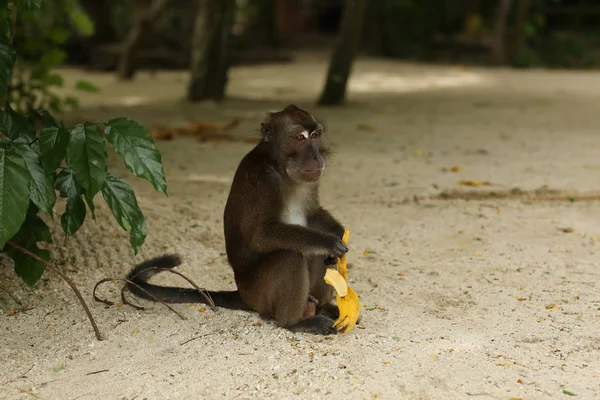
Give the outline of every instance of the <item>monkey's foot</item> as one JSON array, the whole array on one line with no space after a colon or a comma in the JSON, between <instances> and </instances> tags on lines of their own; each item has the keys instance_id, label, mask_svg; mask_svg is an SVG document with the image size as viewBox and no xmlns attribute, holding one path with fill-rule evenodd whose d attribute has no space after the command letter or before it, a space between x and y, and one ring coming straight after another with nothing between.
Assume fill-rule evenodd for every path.
<instances>
[{"instance_id":1,"label":"monkey's foot","mask_svg":"<svg viewBox=\"0 0 600 400\"><path fill-rule=\"evenodd\" d=\"M303 314L303 318L307 318L315 315L318 307L319 307L319 301L315 298L309 294L305 310Z\"/></svg>"},{"instance_id":2,"label":"monkey's foot","mask_svg":"<svg viewBox=\"0 0 600 400\"><path fill-rule=\"evenodd\" d=\"M287 327L290 331L297 332L310 333L314 334L329 335L336 334L337 332L336 328L333 326L334 322L332 319L324 315L316 315L311 317L300 320L299 322L293 325Z\"/></svg>"}]
</instances>

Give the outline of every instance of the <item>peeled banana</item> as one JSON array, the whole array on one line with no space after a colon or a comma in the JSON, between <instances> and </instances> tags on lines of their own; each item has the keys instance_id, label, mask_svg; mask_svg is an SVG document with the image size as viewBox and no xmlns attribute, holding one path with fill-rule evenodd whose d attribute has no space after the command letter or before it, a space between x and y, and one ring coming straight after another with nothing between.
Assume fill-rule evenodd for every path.
<instances>
[{"instance_id":1,"label":"peeled banana","mask_svg":"<svg viewBox=\"0 0 600 400\"><path fill-rule=\"evenodd\" d=\"M340 315L334 326L339 333L347 333L355 326L360 314L360 302L357 294L347 283L347 272L346 253L343 256L338 258L337 269L328 268L324 278L325 282L333 287L336 291L336 299ZM348 243L350 231L347 227L342 238L344 244Z\"/></svg>"}]
</instances>

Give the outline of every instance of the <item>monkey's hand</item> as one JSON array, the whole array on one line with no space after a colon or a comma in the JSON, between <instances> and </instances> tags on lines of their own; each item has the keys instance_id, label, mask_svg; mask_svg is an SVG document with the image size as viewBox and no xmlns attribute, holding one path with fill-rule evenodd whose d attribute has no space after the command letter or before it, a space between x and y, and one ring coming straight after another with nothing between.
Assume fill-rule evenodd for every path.
<instances>
[{"instance_id":1,"label":"monkey's hand","mask_svg":"<svg viewBox=\"0 0 600 400\"><path fill-rule=\"evenodd\" d=\"M342 257L348 252L348 248L344 242L339 238L334 235L328 235L330 238L330 242L328 250L328 254L333 257L338 258Z\"/></svg>"}]
</instances>

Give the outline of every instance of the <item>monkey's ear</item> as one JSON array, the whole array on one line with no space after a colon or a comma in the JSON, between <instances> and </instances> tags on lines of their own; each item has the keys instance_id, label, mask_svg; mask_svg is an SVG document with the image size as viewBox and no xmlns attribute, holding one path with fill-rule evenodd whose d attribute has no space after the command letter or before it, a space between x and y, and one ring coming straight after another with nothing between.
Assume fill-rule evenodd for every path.
<instances>
[{"instance_id":1,"label":"monkey's ear","mask_svg":"<svg viewBox=\"0 0 600 400\"><path fill-rule=\"evenodd\" d=\"M296 112L301 110L294 104L289 104L284 110L284 111L291 112Z\"/></svg>"},{"instance_id":2,"label":"monkey's ear","mask_svg":"<svg viewBox=\"0 0 600 400\"><path fill-rule=\"evenodd\" d=\"M264 122L266 123L261 123L261 135L264 141L267 142L271 140L272 138L272 125L268 122Z\"/></svg>"}]
</instances>

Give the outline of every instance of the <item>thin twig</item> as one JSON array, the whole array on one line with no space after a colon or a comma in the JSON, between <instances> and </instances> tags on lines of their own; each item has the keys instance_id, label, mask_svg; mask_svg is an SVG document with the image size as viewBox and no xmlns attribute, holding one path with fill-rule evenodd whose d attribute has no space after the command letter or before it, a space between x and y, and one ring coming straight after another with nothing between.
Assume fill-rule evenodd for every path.
<instances>
[{"instance_id":1,"label":"thin twig","mask_svg":"<svg viewBox=\"0 0 600 400\"><path fill-rule=\"evenodd\" d=\"M180 344L180 346L182 346L188 343L197 339L212 335L217 333L219 332L212 332L193 337L192 338L187 340Z\"/></svg>"},{"instance_id":2,"label":"thin twig","mask_svg":"<svg viewBox=\"0 0 600 400\"><path fill-rule=\"evenodd\" d=\"M214 302L206 290L199 287L197 284L187 277L179 272L169 268L153 267L145 269L134 276L131 277L134 278L140 273L145 272L152 270L164 271L172 273L177 275L181 277L191 284L205 299L210 307L212 311L216 311L216 306Z\"/></svg>"},{"instance_id":3,"label":"thin twig","mask_svg":"<svg viewBox=\"0 0 600 400\"><path fill-rule=\"evenodd\" d=\"M101 373L110 371L107 369L102 369L104 370L100 370L88 373L85 375L92 375Z\"/></svg>"},{"instance_id":4,"label":"thin twig","mask_svg":"<svg viewBox=\"0 0 600 400\"><path fill-rule=\"evenodd\" d=\"M147 310L147 308L139 305L135 304L127 299L125 296L125 291L127 287L127 285L124 285L121 289L120 294L122 303L130 306L138 310L142 311Z\"/></svg>"},{"instance_id":5,"label":"thin twig","mask_svg":"<svg viewBox=\"0 0 600 400\"><path fill-rule=\"evenodd\" d=\"M23 305L21 301L9 291L3 287L0 286L0 291L2 291L6 293L15 303L22 307Z\"/></svg>"},{"instance_id":6,"label":"thin twig","mask_svg":"<svg viewBox=\"0 0 600 400\"><path fill-rule=\"evenodd\" d=\"M72 281L56 267L45 260L34 254L17 244L9 240L7 243L12 247L24 254L32 258L46 266L46 267L59 275L71 288L75 293L86 313L95 333L97 340L100 341L104 340L92 315L80 292Z\"/></svg>"},{"instance_id":7,"label":"thin twig","mask_svg":"<svg viewBox=\"0 0 600 400\"><path fill-rule=\"evenodd\" d=\"M25 372L19 375L13 379L5 383L6 384L12 383L19 379L20 378L24 377L33 369L34 365L33 363Z\"/></svg>"},{"instance_id":8,"label":"thin twig","mask_svg":"<svg viewBox=\"0 0 600 400\"><path fill-rule=\"evenodd\" d=\"M498 200L503 199L512 200L537 201L558 202L567 201L571 202L576 201L596 201L600 200L600 191L595 191L579 192L575 191L547 190L540 189L528 191L517 188L512 188L514 189L497 191L464 190L456 189L444 191L429 198L433 200Z\"/></svg>"},{"instance_id":9,"label":"thin twig","mask_svg":"<svg viewBox=\"0 0 600 400\"><path fill-rule=\"evenodd\" d=\"M93 297L95 301L101 302L108 305L114 305L114 302L104 299L99 298L96 294L96 291L99 285L106 282L115 280L122 281L129 283L135 286L142 291L151 297L156 301L162 304L180 317L180 318L184 320L188 319L166 303L159 299L149 292L135 283L127 279L123 278L105 278L97 282L93 290ZM133 306L130 302L126 303Z\"/></svg>"}]
</instances>

